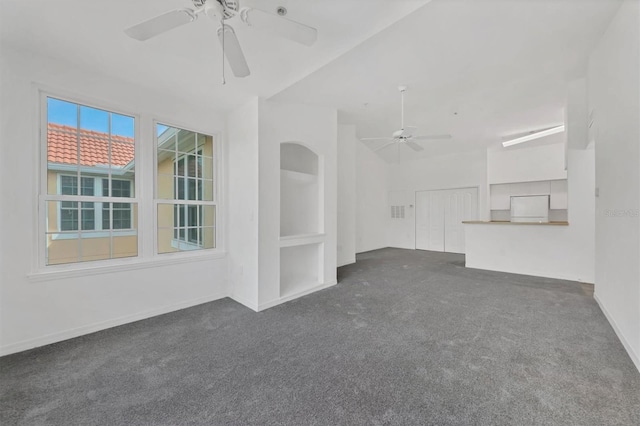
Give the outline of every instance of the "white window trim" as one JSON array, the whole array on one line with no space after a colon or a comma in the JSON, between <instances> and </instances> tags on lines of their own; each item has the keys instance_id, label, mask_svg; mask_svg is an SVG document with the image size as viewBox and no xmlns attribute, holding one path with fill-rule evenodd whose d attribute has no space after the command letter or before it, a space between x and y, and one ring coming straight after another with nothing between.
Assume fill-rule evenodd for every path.
<instances>
[{"instance_id":1,"label":"white window trim","mask_svg":"<svg viewBox=\"0 0 640 426\"><path fill-rule=\"evenodd\" d=\"M86 276L90 275L149 268L155 268L159 265L168 265L210 261L224 258L226 254L226 212L220 202L226 201L225 185L226 181L225 163L220 159L225 158L225 140L221 131L213 128L204 128L192 131L212 136L214 140L213 162L214 170L214 197L216 208L216 219L215 228L216 248L212 249L189 251L161 254L157 254L157 205L159 200L155 199L155 187L157 183L157 163L156 125L161 123L184 129L193 128L189 123L181 123L168 117L163 117L147 112L134 112L125 105L89 97L85 94L34 82L32 94L33 116L36 118L32 136L39 149L34 150L33 164L37 165L33 174L39 177L37 184L32 187L34 199L38 200L37 207L39 213L33 216L33 229L38 231L32 233L32 245L37 256L31 256L31 272L28 276L31 282L36 282ZM46 229L46 202L43 196L47 190L47 96L61 100L101 109L133 117L135 121L134 139L136 164L135 171L134 197L127 201L138 205L138 221L137 225L138 247L138 257L101 260L55 265L45 265ZM143 141L154 141L153 146Z\"/></svg>"},{"instance_id":2,"label":"white window trim","mask_svg":"<svg viewBox=\"0 0 640 426\"><path fill-rule=\"evenodd\" d=\"M127 263L133 259L139 259L144 255L142 240L144 236L140 224L140 219L145 211L140 198L140 181L137 177L140 172L140 134L141 120L140 115L103 102L91 100L80 95L66 94L36 86L38 113L38 145L40 149L36 151L39 158L38 165L38 184L35 189L38 200L38 213L36 217L37 224L34 228L37 232L34 239L38 255L32 267L33 274L45 274L99 267L100 268ZM122 198L86 196L75 196L48 194L48 158L47 154L48 136L47 98L53 98L87 107L104 110L113 113L133 117L134 121L134 155L136 160L136 177L133 188L134 197L128 198ZM137 228L122 231L137 235L137 256L133 257L50 265L46 264L47 219L47 202L74 201L101 203L106 202L119 202L123 202L137 205L138 213L138 219ZM86 232L80 232L69 231L75 235L89 238L96 233L93 229ZM116 234L121 235L117 230L103 230L104 235ZM55 169L58 174L63 171ZM94 220L97 220L97 211Z\"/></svg>"}]
</instances>

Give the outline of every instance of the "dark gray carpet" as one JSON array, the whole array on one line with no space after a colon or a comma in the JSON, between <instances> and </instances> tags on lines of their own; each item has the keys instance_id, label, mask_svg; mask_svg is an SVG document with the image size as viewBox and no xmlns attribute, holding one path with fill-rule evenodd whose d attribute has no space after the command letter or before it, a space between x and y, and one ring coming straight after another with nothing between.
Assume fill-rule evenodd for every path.
<instances>
[{"instance_id":1,"label":"dark gray carpet","mask_svg":"<svg viewBox=\"0 0 640 426\"><path fill-rule=\"evenodd\" d=\"M113 425L169 424L192 425L417 425L475 424L640 425L640 376L600 310L578 283L467 269L463 267L463 256L431 252L385 249L359 255L357 264L339 269L340 285L257 314L230 300L222 300L0 359L0 424Z\"/></svg>"}]
</instances>

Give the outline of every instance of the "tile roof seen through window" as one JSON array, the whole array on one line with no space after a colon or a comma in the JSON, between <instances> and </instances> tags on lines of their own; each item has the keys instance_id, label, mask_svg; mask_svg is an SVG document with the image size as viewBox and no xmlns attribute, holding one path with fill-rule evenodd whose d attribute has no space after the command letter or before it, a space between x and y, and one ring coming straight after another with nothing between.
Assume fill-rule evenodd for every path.
<instances>
[{"instance_id":1,"label":"tile roof seen through window","mask_svg":"<svg viewBox=\"0 0 640 426\"><path fill-rule=\"evenodd\" d=\"M134 160L134 138L112 135L109 141L109 134L81 129L57 124L48 123L47 146L48 162L67 164L79 164L85 166L102 166L123 167ZM80 160L78 163L78 138L80 143ZM111 162L109 154L109 145L111 145Z\"/></svg>"}]
</instances>

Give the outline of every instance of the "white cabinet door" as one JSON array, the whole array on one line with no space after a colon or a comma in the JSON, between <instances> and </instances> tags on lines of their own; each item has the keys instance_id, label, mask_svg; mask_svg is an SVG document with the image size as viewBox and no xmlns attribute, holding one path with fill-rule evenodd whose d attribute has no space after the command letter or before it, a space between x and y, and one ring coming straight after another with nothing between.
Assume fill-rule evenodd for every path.
<instances>
[{"instance_id":1,"label":"white cabinet door","mask_svg":"<svg viewBox=\"0 0 640 426\"><path fill-rule=\"evenodd\" d=\"M490 204L491 210L510 210L510 202L511 188L509 184L498 184L496 185L491 185L490 190Z\"/></svg>"},{"instance_id":2,"label":"white cabinet door","mask_svg":"<svg viewBox=\"0 0 640 426\"><path fill-rule=\"evenodd\" d=\"M568 209L568 189L567 180L558 180L550 182L550 209Z\"/></svg>"}]
</instances>

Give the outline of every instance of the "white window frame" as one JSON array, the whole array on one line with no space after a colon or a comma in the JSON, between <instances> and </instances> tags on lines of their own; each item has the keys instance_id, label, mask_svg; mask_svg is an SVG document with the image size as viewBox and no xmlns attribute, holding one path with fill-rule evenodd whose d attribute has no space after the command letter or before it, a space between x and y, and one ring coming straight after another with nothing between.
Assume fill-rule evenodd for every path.
<instances>
[{"instance_id":1,"label":"white window frame","mask_svg":"<svg viewBox=\"0 0 640 426\"><path fill-rule=\"evenodd\" d=\"M225 142L223 133L214 127L205 127L194 131L214 137L213 165L214 195L216 210L215 237L216 248L163 254L157 254L157 204L155 194L157 163L156 126L160 123L184 129L193 129L193 124L179 122L173 117L159 116L147 111L134 112L127 105L89 96L82 93L34 82L32 96L34 122L32 139L39 147L32 158L33 172L38 181L32 188L33 199L37 201L37 214L33 215L31 242L35 255L31 257L31 271L28 275L30 282L35 283L56 279L65 279L114 272L136 270L220 259L226 257L226 212L222 203L226 201L225 183L226 177L224 160ZM138 257L133 257L52 265L46 265L47 220L45 196L47 192L47 101L48 97L133 117L135 121L135 171L134 196L126 201L137 205L137 217Z\"/></svg>"},{"instance_id":2,"label":"white window frame","mask_svg":"<svg viewBox=\"0 0 640 426\"><path fill-rule=\"evenodd\" d=\"M220 133L196 130L189 126L178 124L171 120L164 120L156 118L153 121L153 129L154 183L153 187L154 233L153 249L155 255L163 258L200 256L204 253L225 253L221 243L222 239L222 213L220 207L221 177L221 164L219 158L222 153ZM158 140L157 129L158 125L193 132L213 138L212 165L213 192L212 201L165 199L158 198ZM172 238L171 246L181 251L170 253L158 253L158 233L157 220L158 208L160 204L180 205L185 204L190 205L215 206L214 238L215 248L204 248L196 244Z\"/></svg>"},{"instance_id":3,"label":"white window frame","mask_svg":"<svg viewBox=\"0 0 640 426\"><path fill-rule=\"evenodd\" d=\"M140 216L143 218L142 201L139 197L141 183L138 177L140 158L140 134L141 120L139 115L114 106L89 100L79 96L68 96L52 91L41 89L38 93L39 129L40 149L38 150L39 160L38 164L39 182L37 189L38 198L37 235L35 239L38 249L37 265L34 269L38 271L67 271L77 269L84 269L129 263L138 259L142 256L143 247ZM60 195L60 174L67 174L73 176L73 172L78 170L86 177L95 177L90 175L90 167L85 168L81 166L71 167L67 173L62 170L53 170L57 175L58 194L48 194L48 116L47 103L48 97L80 105L134 118L134 159L136 168L133 189L133 197L128 198L96 196L68 195ZM94 228L98 226L98 204L120 202L132 204L132 215L136 205L138 210L138 223L134 225L133 216L132 225L138 227L127 230L89 230L85 232L81 230L60 232L56 239L96 238L115 234L124 236L129 235L137 235L137 256L91 261L79 261L56 265L47 265L46 255L47 227L47 203L61 201L84 202L93 202L96 210L94 217L95 224ZM94 189L97 181L101 183L102 179L94 179ZM77 126L81 125L78 118ZM58 213L58 221L61 219ZM100 207L100 217L102 212Z\"/></svg>"}]
</instances>

